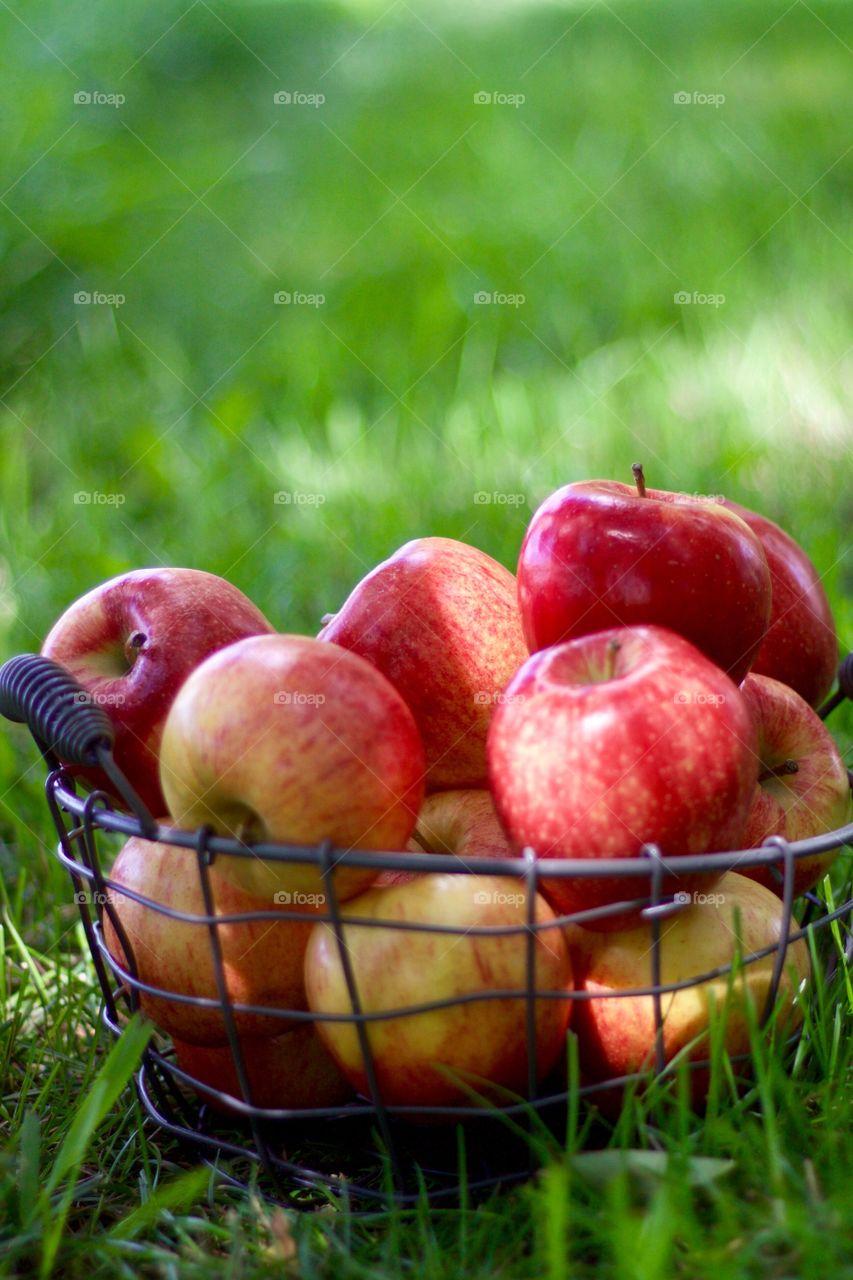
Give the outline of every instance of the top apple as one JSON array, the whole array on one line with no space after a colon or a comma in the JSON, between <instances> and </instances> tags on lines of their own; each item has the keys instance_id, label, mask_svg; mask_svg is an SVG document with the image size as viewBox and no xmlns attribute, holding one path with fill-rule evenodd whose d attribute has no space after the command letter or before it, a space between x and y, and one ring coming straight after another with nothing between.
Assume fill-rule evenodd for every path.
<instances>
[{"instance_id":1,"label":"top apple","mask_svg":"<svg viewBox=\"0 0 853 1280\"><path fill-rule=\"evenodd\" d=\"M42 646L42 654L65 666L109 717L115 729L114 758L155 819L165 814L166 808L159 781L159 752L164 723L173 699L188 675L210 654L241 639L274 631L262 613L238 588L214 574L189 568L144 568L112 578L73 602L54 625ZM75 769L83 781L112 795L114 789L100 769Z\"/></svg>"},{"instance_id":2,"label":"top apple","mask_svg":"<svg viewBox=\"0 0 853 1280\"><path fill-rule=\"evenodd\" d=\"M448 538L430 537L410 541L371 571L357 586L319 635L370 660L395 686L412 711L425 745L429 789L487 787L485 744L489 723L505 686L528 655L521 629L515 579L506 568L474 546Z\"/></svg>"},{"instance_id":3,"label":"top apple","mask_svg":"<svg viewBox=\"0 0 853 1280\"><path fill-rule=\"evenodd\" d=\"M635 466L636 488L616 481L590 480L566 485L547 498L533 516L522 546L518 568L519 601L526 640L532 652L579 636L619 625L652 624L668 627L687 638L739 683L747 674L767 631L771 609L771 576L760 540L742 518L719 503L681 493L646 489L641 467Z\"/></svg>"}]
</instances>

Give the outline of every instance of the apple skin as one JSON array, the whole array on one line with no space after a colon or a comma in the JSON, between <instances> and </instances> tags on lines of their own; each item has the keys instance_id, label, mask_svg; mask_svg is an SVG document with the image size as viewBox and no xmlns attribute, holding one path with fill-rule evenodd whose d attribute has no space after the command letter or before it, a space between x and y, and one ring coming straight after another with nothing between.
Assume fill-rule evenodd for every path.
<instances>
[{"instance_id":1,"label":"apple skin","mask_svg":"<svg viewBox=\"0 0 853 1280\"><path fill-rule=\"evenodd\" d=\"M552 858L595 859L640 857L643 844L655 843L666 857L738 848L758 775L755 729L741 693L725 673L681 636L660 627L612 628L533 654L511 681L492 721L488 747L492 792L502 822L515 848L531 847L544 865ZM648 896L649 879L605 877L544 879L539 887L560 915ZM664 893L709 887L709 876L694 874L664 880ZM618 929L639 918L636 910L588 921L592 929Z\"/></svg>"},{"instance_id":2,"label":"apple skin","mask_svg":"<svg viewBox=\"0 0 853 1280\"><path fill-rule=\"evenodd\" d=\"M211 653L240 639L275 630L258 609L240 590L216 575L188 568L150 568L131 571L105 582L77 600L62 614L45 639L41 653L67 668L111 719L115 731L114 758L152 814L162 813L166 808L159 782L158 759L163 727L170 706L185 677ZM100 789L124 803L101 770L75 767L72 772L89 786ZM144 644L133 643L142 636Z\"/></svg>"},{"instance_id":3,"label":"apple skin","mask_svg":"<svg viewBox=\"0 0 853 1280\"><path fill-rule=\"evenodd\" d=\"M307 1008L303 974L304 955L316 914L324 909L321 904L289 905L285 910L305 912L305 922L289 919L230 922L217 926L227 990L232 1002L301 1011ZM181 995L219 1000L208 924L177 921L111 887L110 900L132 947L139 981ZM108 878L168 909L205 917L206 913L195 851L133 837L122 847ZM227 1043L227 1029L218 1010L190 1005L140 992L140 1006L163 1032L203 1046ZM276 910L273 894L259 900L233 885L219 873L220 859L209 870L216 916ZM234 1012L238 1033L249 1035L275 1034L294 1024L278 1016ZM124 950L107 911L103 912L104 938L109 951L123 967L127 967Z\"/></svg>"},{"instance_id":4,"label":"apple skin","mask_svg":"<svg viewBox=\"0 0 853 1280\"><path fill-rule=\"evenodd\" d=\"M334 642L370 660L393 683L411 709L425 742L428 790L486 787L485 741L490 717L506 683L528 654L521 628L514 575L476 547L447 538L431 537L408 542L364 578L320 633L320 639Z\"/></svg>"},{"instance_id":5,"label":"apple skin","mask_svg":"<svg viewBox=\"0 0 853 1280\"><path fill-rule=\"evenodd\" d=\"M512 878L429 873L402 884L372 889L345 905L343 932L363 1012L373 1013L497 990L526 990L527 906L525 886ZM429 1011L366 1023L382 1100L388 1106L471 1105L470 1095L443 1076L434 1063L461 1073L473 1073L496 1086L524 1094L527 1088L526 1000L521 996L478 1000ZM353 1012L334 934L330 927L317 924L304 957L309 1006L315 1014L346 1015ZM550 1071L564 1045L571 1000L558 997L536 1000L537 1070L541 1079ZM566 942L559 927L537 933L534 955L536 990L565 992L572 987L572 974ZM317 1030L337 1064L358 1091L369 1096L368 1081L354 1023L317 1021ZM490 936L469 931L483 926L520 928L520 933ZM540 895L536 898L536 921L543 923L555 918ZM417 924L440 924L460 934L418 932ZM346 922L353 915L379 922L365 926ZM405 922L412 929L382 927L385 922ZM485 1086L472 1082L479 1093Z\"/></svg>"},{"instance_id":6,"label":"apple skin","mask_svg":"<svg viewBox=\"0 0 853 1280\"><path fill-rule=\"evenodd\" d=\"M769 677L750 673L740 688L756 725L760 766L758 781L742 838L742 848L760 847L771 835L779 835L789 842L804 839L845 826L853 817L850 786L845 763L828 729L807 702L789 686ZM825 875L840 851L836 849L796 860L794 867L794 895L798 897ZM782 895L784 886L767 867L743 868L743 874ZM789 760L797 766L796 771L781 771Z\"/></svg>"},{"instance_id":7,"label":"apple skin","mask_svg":"<svg viewBox=\"0 0 853 1280\"><path fill-rule=\"evenodd\" d=\"M747 673L767 630L771 608L771 578L761 541L735 513L716 502L700 501L690 495L650 489L641 498L636 488L618 482L592 480L568 484L549 496L534 514L524 538L517 571L519 600L525 636L531 652L616 625L653 624L668 627L686 637L739 683Z\"/></svg>"},{"instance_id":8,"label":"apple skin","mask_svg":"<svg viewBox=\"0 0 853 1280\"><path fill-rule=\"evenodd\" d=\"M581 1069L586 1083L602 1082L655 1067L655 1030L654 1001L652 995L605 995L610 992L652 987L652 933L646 924L619 933L605 934L570 925L566 929L577 979L577 991L603 998L578 1000L573 1015L573 1028L577 1034ZM782 936L783 912L780 900L765 887L736 873L726 873L712 890L660 924L661 985L685 981L732 962L739 948L743 957L778 943ZM667 1063L708 1029L711 1004L721 1011L727 996L728 974L661 996L664 1025L664 1056ZM725 1013L724 1043L729 1056L750 1052L749 1021L744 999L751 995L757 1017L761 1017L770 988L775 957L772 953L743 967L734 982ZM802 982L810 977L810 960L804 939L789 943L785 969L780 979L779 994L789 1007L782 1021L788 1035L802 1023L802 1012L793 1000ZM707 1067L690 1071L693 1102L700 1103L707 1093L709 1075ZM707 1035L688 1054L696 1062L709 1056Z\"/></svg>"},{"instance_id":9,"label":"apple skin","mask_svg":"<svg viewBox=\"0 0 853 1280\"><path fill-rule=\"evenodd\" d=\"M392 685L368 661L340 647L303 636L275 635L243 640L209 657L186 681L172 705L164 731L161 750L161 782L171 816L181 828L210 824L215 832L251 843L266 841L315 846L328 838L337 849L392 850L406 847L423 797L424 755L419 733L408 707ZM217 861L221 874L266 900L273 891L323 893L322 871L315 864L230 857ZM336 892L342 900L370 884L376 871L338 865L334 872Z\"/></svg>"},{"instance_id":10,"label":"apple skin","mask_svg":"<svg viewBox=\"0 0 853 1280\"><path fill-rule=\"evenodd\" d=\"M353 1088L336 1067L310 1022L277 1036L255 1038L241 1037L240 1044L251 1090L252 1106L273 1109L294 1109L332 1107L347 1101L353 1094ZM199 1046L174 1038L173 1042L178 1066L184 1071L210 1087L231 1095L242 1103L243 1098L230 1046ZM240 1111L197 1089L201 1099L216 1110L227 1114Z\"/></svg>"},{"instance_id":11,"label":"apple skin","mask_svg":"<svg viewBox=\"0 0 853 1280\"><path fill-rule=\"evenodd\" d=\"M514 858L515 853L500 823L491 794L485 789L461 789L433 793L426 798L419 814L415 831L415 839L425 851L441 854L454 854L461 859L480 857Z\"/></svg>"},{"instance_id":12,"label":"apple skin","mask_svg":"<svg viewBox=\"0 0 853 1280\"><path fill-rule=\"evenodd\" d=\"M775 678L790 686L813 707L819 707L830 693L834 683L838 662L838 640L830 603L816 570L803 548L776 523L727 499L725 505L747 523L761 541L767 559L772 581L772 603L769 627L751 667L752 672Z\"/></svg>"}]
</instances>

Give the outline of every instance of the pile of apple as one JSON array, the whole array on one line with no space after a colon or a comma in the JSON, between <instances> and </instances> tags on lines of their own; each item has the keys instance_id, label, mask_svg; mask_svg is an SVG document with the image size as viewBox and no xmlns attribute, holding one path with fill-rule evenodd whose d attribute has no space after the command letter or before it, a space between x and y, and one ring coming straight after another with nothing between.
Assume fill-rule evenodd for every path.
<instances>
[{"instance_id":1,"label":"pile of apple","mask_svg":"<svg viewBox=\"0 0 853 1280\"><path fill-rule=\"evenodd\" d=\"M316 638L279 633L241 592L217 576L189 569L138 570L107 582L73 604L52 628L42 652L70 670L114 722L116 761L162 828L208 829L240 841L248 856L216 856L210 873L223 971L252 1102L270 1108L324 1107L377 1088L385 1104L399 1109L514 1097L562 1066L570 1015L585 1080L602 1082L649 1066L655 1047L654 1000L631 991L652 986L649 848L671 857L757 848L774 836L790 841L842 827L852 819L849 774L816 710L831 688L837 664L837 633L820 579L802 549L773 522L724 500L649 490L638 466L634 486L601 480L569 484L544 501L526 530L516 577L476 547L441 537L411 541L366 576ZM144 1010L172 1039L178 1064L199 1087L241 1097L205 922L205 905L194 851L139 837L126 843L110 873L103 937L117 972L134 981ZM744 867L721 876L692 872L661 882L672 908L659 924L665 1060L706 1054L711 1010L725 1011L722 1033L730 1055L748 1051L751 1012L763 1012L784 925L779 871ZM803 940L794 940L779 989L783 1023L795 1028L810 962ZM468 871L469 861L514 858L531 849L537 881L532 905L525 878ZM332 862L262 857L253 851L268 841L313 847L331 841ZM833 852L797 861L795 891L802 894L827 871ZM454 856L460 872L405 871L411 852ZM395 855L387 871L352 866L347 850ZM601 859L635 860L637 875L607 875ZM83 783L113 792L98 770L82 770ZM553 860L576 859L581 873L566 876ZM732 964L729 976L691 981ZM532 963L533 1019L525 999ZM737 957L767 952L741 968Z\"/></svg>"}]
</instances>

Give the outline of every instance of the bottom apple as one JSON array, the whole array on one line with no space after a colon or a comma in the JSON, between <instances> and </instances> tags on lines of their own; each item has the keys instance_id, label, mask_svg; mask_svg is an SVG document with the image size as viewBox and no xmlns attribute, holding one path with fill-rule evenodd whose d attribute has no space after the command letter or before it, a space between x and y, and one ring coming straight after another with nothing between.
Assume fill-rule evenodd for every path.
<instances>
[{"instance_id":1,"label":"bottom apple","mask_svg":"<svg viewBox=\"0 0 853 1280\"><path fill-rule=\"evenodd\" d=\"M578 1000L572 1022L578 1041L581 1070L587 1082L598 1083L645 1070L655 1065L655 1009L652 995L631 995L624 992L653 986L651 926L645 925L609 935L568 925L567 932L579 990L592 998ZM737 873L727 873L707 894L694 894L694 900L677 914L660 922L660 985L683 983L768 947L776 947L782 937L783 905L770 890ZM750 1052L750 1017L746 1003L750 1000L760 1020L771 986L775 952L742 966L733 973L661 994L664 1058L669 1063L684 1050L694 1062L709 1056L709 1028L715 1015L724 1018L723 1042L730 1057ZM779 983L780 1029L792 1033L803 1020L798 1001L801 984L811 975L805 940L789 943L785 968ZM690 1073L693 1102L701 1102L708 1090L708 1069L692 1069Z\"/></svg>"},{"instance_id":2,"label":"bottom apple","mask_svg":"<svg viewBox=\"0 0 853 1280\"><path fill-rule=\"evenodd\" d=\"M329 1056L310 1022L273 1038L240 1038L240 1047L247 1073L252 1105L272 1109L296 1109L334 1106L352 1097L353 1089ZM178 1067L203 1085L232 1096L236 1101L244 1101L231 1049L228 1045L212 1047L195 1045L173 1038ZM198 1088L199 1096L215 1109L226 1112L240 1110Z\"/></svg>"},{"instance_id":3,"label":"bottom apple","mask_svg":"<svg viewBox=\"0 0 853 1280\"><path fill-rule=\"evenodd\" d=\"M381 1099L388 1106L472 1105L474 1099L458 1080L493 1097L485 1082L516 1094L527 1092L528 1064L526 992L528 938L526 889L512 878L430 873L383 888L373 888L342 907L344 941L363 1014L395 1014L365 1022ZM369 1096L368 1076L355 1023L351 1019L353 1011L335 932L320 923L314 927L305 956L305 977L309 1006L314 1013L339 1017L316 1022L318 1031L337 1064L358 1091ZM539 1079L549 1072L563 1047L570 1009L571 964L563 932L557 927L537 930L533 947L534 990L555 994L535 999L536 1068ZM544 900L536 895L535 920L542 926L556 919ZM453 1003L438 1008L406 1013L407 1008L446 1000ZM442 931L428 931L417 926L441 926Z\"/></svg>"}]
</instances>

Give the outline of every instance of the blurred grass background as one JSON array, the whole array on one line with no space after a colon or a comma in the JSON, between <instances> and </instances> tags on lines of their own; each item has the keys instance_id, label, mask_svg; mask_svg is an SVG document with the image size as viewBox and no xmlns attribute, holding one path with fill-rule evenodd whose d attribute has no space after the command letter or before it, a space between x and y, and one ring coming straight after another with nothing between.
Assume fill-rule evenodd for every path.
<instances>
[{"instance_id":1,"label":"blurred grass background","mask_svg":"<svg viewBox=\"0 0 853 1280\"><path fill-rule=\"evenodd\" d=\"M733 497L779 520L804 544L826 579L845 650L853 643L850 204L851 14L845 3L598 0L589 3L291 3L184 0L121 7L102 0L15 0L0 6L0 657L37 647L64 606L109 575L151 563L192 565L229 576L283 629L313 631L369 567L406 539L434 532L471 540L513 567L528 515L555 485L593 474L627 479L640 458L652 485ZM23 728L0 732L0 892L7 950L0 1013L0 1121L14 1128L29 1107L44 1115L47 1145L58 1139L94 1076L97 1004L66 876L53 860L41 765ZM841 1079L822 1084L823 1134L815 1160L828 1200L805 1194L793 1159L789 1202L803 1218L790 1273L825 1253L848 1197L849 1096ZM142 1201L174 1148L143 1132L136 1106L102 1131L97 1159L114 1195L81 1202L80 1230ZM765 1177L761 1144L734 1136L704 1150L739 1153L744 1174L691 1274L730 1274L726 1240L760 1259L765 1237L741 1226ZM668 1275L674 1233L700 1231L661 1203L662 1252L637 1250L634 1210L590 1222L624 1259L621 1274ZM812 1096L791 1112L791 1134L811 1134ZM524 1215L504 1220L526 1259L530 1226ZM851 709L832 720L850 754Z\"/></svg>"}]
</instances>

